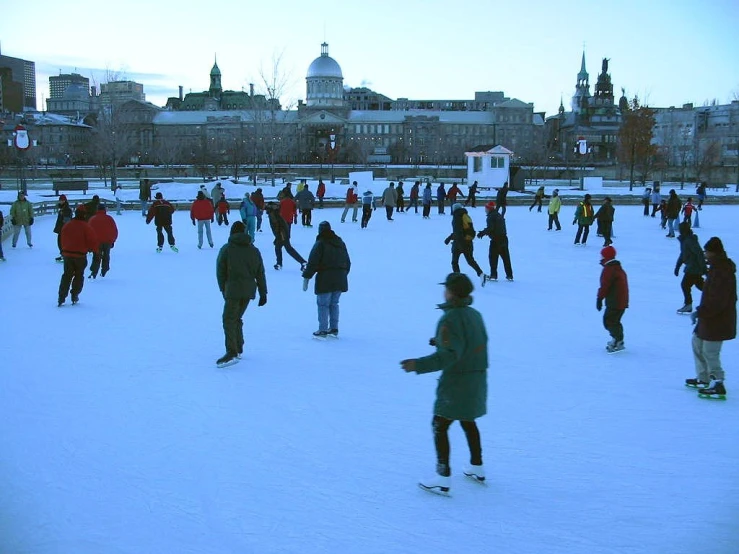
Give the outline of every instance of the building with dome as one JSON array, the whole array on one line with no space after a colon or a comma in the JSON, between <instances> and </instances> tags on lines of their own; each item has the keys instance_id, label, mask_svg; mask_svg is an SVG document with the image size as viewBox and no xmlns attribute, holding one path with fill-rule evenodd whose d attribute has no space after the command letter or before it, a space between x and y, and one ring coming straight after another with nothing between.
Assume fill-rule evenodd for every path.
<instances>
[{"instance_id":1,"label":"building with dome","mask_svg":"<svg viewBox=\"0 0 739 554\"><path fill-rule=\"evenodd\" d=\"M340 65L329 55L328 45L325 41L321 46L321 55L310 64L306 76L306 109L334 108L343 109L347 106L344 97L343 76Z\"/></svg>"}]
</instances>

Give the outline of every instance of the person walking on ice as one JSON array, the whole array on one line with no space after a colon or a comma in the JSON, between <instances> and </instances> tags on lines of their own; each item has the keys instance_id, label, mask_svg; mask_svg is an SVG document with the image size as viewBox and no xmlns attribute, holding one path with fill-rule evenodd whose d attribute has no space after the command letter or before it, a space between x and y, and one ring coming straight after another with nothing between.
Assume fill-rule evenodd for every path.
<instances>
[{"instance_id":1,"label":"person walking on ice","mask_svg":"<svg viewBox=\"0 0 739 554\"><path fill-rule=\"evenodd\" d=\"M259 295L258 307L267 304L267 287L263 261L259 250L253 245L251 236L246 233L245 225L240 220L232 224L228 242L220 249L216 264L216 274L219 289L224 299L222 319L225 338L226 354L216 361L217 367L225 367L237 362L243 352L244 341L243 330L243 316L251 300Z\"/></svg>"},{"instance_id":2,"label":"person walking on ice","mask_svg":"<svg viewBox=\"0 0 739 554\"><path fill-rule=\"evenodd\" d=\"M352 209L352 223L357 221L358 206L357 183L355 180L352 184L347 190L344 208L341 218L341 222L344 223L349 210Z\"/></svg>"},{"instance_id":3,"label":"person walking on ice","mask_svg":"<svg viewBox=\"0 0 739 554\"><path fill-rule=\"evenodd\" d=\"M63 273L61 277L58 292L58 306L61 307L65 302L71 286L71 296L72 304L77 304L84 285L84 271L87 265L87 252L97 253L98 241L94 231L86 220L86 207L81 204L76 208L74 218L62 227L61 233L62 255L64 259Z\"/></svg>"},{"instance_id":4,"label":"person walking on ice","mask_svg":"<svg viewBox=\"0 0 739 554\"><path fill-rule=\"evenodd\" d=\"M737 299L736 276L736 265L727 255L722 242L718 237L713 237L703 246L708 264L708 271L704 286L700 304L691 316L692 321L696 324L692 339L692 343L696 372L696 378L686 379L686 385L699 388L699 395L704 398L717 399L726 399L726 391L724 383L725 373L721 363L720 354L723 342L736 338L736 325L737 321L736 308Z\"/></svg>"},{"instance_id":5,"label":"person walking on ice","mask_svg":"<svg viewBox=\"0 0 739 554\"><path fill-rule=\"evenodd\" d=\"M197 226L198 243L197 246L200 250L203 245L203 230L205 230L208 243L211 248L214 246L211 229L211 225L214 221L214 207L211 200L207 198L203 190L199 190L197 194L196 199L191 206L190 215L193 226Z\"/></svg>"},{"instance_id":6,"label":"person walking on ice","mask_svg":"<svg viewBox=\"0 0 739 554\"><path fill-rule=\"evenodd\" d=\"M561 226L559 220L558 215L561 209L562 204L558 189L554 189L551 199L548 205L548 217L549 215L548 230L551 231L554 224L557 231L561 231Z\"/></svg>"},{"instance_id":7,"label":"person walking on ice","mask_svg":"<svg viewBox=\"0 0 739 554\"><path fill-rule=\"evenodd\" d=\"M620 351L625 348L623 327L621 320L625 311L628 307L629 293L627 276L620 263L616 258L616 251L614 247L609 245L602 249L600 263L603 267L600 278L600 285L597 295L596 309L601 312L604 300L606 307L603 318L603 325L613 339L606 344L606 350L611 353Z\"/></svg>"},{"instance_id":8,"label":"person walking on ice","mask_svg":"<svg viewBox=\"0 0 739 554\"><path fill-rule=\"evenodd\" d=\"M448 429L454 421L459 421L466 437L470 453L470 464L463 471L464 476L483 484L486 478L482 455L481 439L476 420L486 414L487 404L488 335L482 315L471 307L473 284L465 274L452 273L444 280L444 302L437 307L443 312L437 324L435 336L428 343L436 349L434 353L424 357L401 360L401 366L404 371L422 374L438 371L442 372L437 385L432 424L437 463L435 475L418 483L422 489L439 495L448 495L451 487L450 447Z\"/></svg>"},{"instance_id":9,"label":"person walking on ice","mask_svg":"<svg viewBox=\"0 0 739 554\"><path fill-rule=\"evenodd\" d=\"M11 205L10 212L10 219L13 226L13 232L11 245L14 249L16 246L22 229L24 230L26 242L29 248L33 248L31 227L34 223L34 214L32 204L28 201L24 192L20 191L17 196L17 200Z\"/></svg>"},{"instance_id":10,"label":"person walking on ice","mask_svg":"<svg viewBox=\"0 0 739 554\"><path fill-rule=\"evenodd\" d=\"M253 201L249 193L245 193L239 209L240 215L243 223L245 224L246 232L251 238L253 243L255 240L257 225L257 215L259 210L257 206Z\"/></svg>"},{"instance_id":11,"label":"person walking on ice","mask_svg":"<svg viewBox=\"0 0 739 554\"><path fill-rule=\"evenodd\" d=\"M591 194L585 194L583 201L578 204L573 221L573 225L578 224L578 228L574 243L576 245L580 244L585 245L589 234L589 231L594 219L594 211L591 202Z\"/></svg>"},{"instance_id":12,"label":"person walking on ice","mask_svg":"<svg viewBox=\"0 0 739 554\"><path fill-rule=\"evenodd\" d=\"M374 210L376 210L376 200L373 194L369 189L363 193L362 200L362 212L361 227L362 229L367 228L370 219Z\"/></svg>"}]
</instances>

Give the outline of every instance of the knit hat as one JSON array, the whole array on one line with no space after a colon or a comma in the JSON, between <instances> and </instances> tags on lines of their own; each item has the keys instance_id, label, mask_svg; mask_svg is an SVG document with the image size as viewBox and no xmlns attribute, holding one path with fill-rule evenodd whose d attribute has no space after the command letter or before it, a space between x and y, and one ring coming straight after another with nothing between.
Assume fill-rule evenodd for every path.
<instances>
[{"instance_id":1,"label":"knit hat","mask_svg":"<svg viewBox=\"0 0 739 554\"><path fill-rule=\"evenodd\" d=\"M584 196L584 200L590 200L592 198L590 194L585 194Z\"/></svg>"},{"instance_id":2,"label":"knit hat","mask_svg":"<svg viewBox=\"0 0 739 554\"><path fill-rule=\"evenodd\" d=\"M320 233L331 230L331 227L329 222L327 221L323 221L319 224L318 229L319 233Z\"/></svg>"},{"instance_id":3,"label":"knit hat","mask_svg":"<svg viewBox=\"0 0 739 554\"><path fill-rule=\"evenodd\" d=\"M158 192L155 194L155 198L158 199L163 199L163 196L161 192Z\"/></svg>"},{"instance_id":4,"label":"knit hat","mask_svg":"<svg viewBox=\"0 0 739 554\"><path fill-rule=\"evenodd\" d=\"M559 192L559 190L558 189L554 189L552 193L553 196L558 196Z\"/></svg>"},{"instance_id":5,"label":"knit hat","mask_svg":"<svg viewBox=\"0 0 739 554\"><path fill-rule=\"evenodd\" d=\"M725 255L726 253L723 245L721 240L717 237L712 237L704 244L704 250L708 252Z\"/></svg>"},{"instance_id":6,"label":"knit hat","mask_svg":"<svg viewBox=\"0 0 739 554\"><path fill-rule=\"evenodd\" d=\"M233 235L239 233L244 233L246 228L244 223L241 221L236 221L231 225L230 235Z\"/></svg>"},{"instance_id":7,"label":"knit hat","mask_svg":"<svg viewBox=\"0 0 739 554\"><path fill-rule=\"evenodd\" d=\"M617 253L615 248L609 245L603 248L600 253L602 262L607 262L615 259Z\"/></svg>"},{"instance_id":8,"label":"knit hat","mask_svg":"<svg viewBox=\"0 0 739 554\"><path fill-rule=\"evenodd\" d=\"M454 212L458 210L463 208L462 204L458 203L454 203L452 206L452 212Z\"/></svg>"},{"instance_id":9,"label":"knit hat","mask_svg":"<svg viewBox=\"0 0 739 554\"><path fill-rule=\"evenodd\" d=\"M496 206L495 202L494 201L490 201L485 205L485 209L488 211L494 210Z\"/></svg>"},{"instance_id":10,"label":"knit hat","mask_svg":"<svg viewBox=\"0 0 739 554\"><path fill-rule=\"evenodd\" d=\"M196 195L197 200L203 200L205 199L205 195L201 189L199 192L198 190L197 197Z\"/></svg>"},{"instance_id":11,"label":"knit hat","mask_svg":"<svg viewBox=\"0 0 739 554\"><path fill-rule=\"evenodd\" d=\"M98 212L99 211L105 212L106 210L106 206L103 204L99 204L97 208Z\"/></svg>"},{"instance_id":12,"label":"knit hat","mask_svg":"<svg viewBox=\"0 0 739 554\"><path fill-rule=\"evenodd\" d=\"M59 202L67 202L67 198L66 195L63 194L59 196Z\"/></svg>"},{"instance_id":13,"label":"knit hat","mask_svg":"<svg viewBox=\"0 0 739 554\"><path fill-rule=\"evenodd\" d=\"M444 282L439 284L444 285L456 298L464 298L470 295L474 288L470 279L464 273L450 273L446 278Z\"/></svg>"}]
</instances>

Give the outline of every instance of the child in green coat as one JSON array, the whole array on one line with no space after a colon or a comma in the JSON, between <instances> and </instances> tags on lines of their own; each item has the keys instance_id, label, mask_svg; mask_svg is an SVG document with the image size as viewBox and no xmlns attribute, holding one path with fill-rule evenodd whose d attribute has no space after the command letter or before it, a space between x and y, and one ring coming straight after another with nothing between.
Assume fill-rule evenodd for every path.
<instances>
[{"instance_id":1,"label":"child in green coat","mask_svg":"<svg viewBox=\"0 0 739 554\"><path fill-rule=\"evenodd\" d=\"M439 306L443 314L437 325L436 336L428 341L437 351L429 356L401 361L401 367L407 372L425 373L442 371L437 387L432 424L437 457L436 476L418 483L422 489L438 494L447 495L450 488L450 452L448 429L455 420L459 421L465 433L470 451L470 466L463 471L466 476L480 483L485 482L480 436L475 420L486 414L487 390L487 369L488 365L487 348L488 335L481 314L471 307L473 285L468 277L461 273L451 273L446 277L444 294L445 302Z\"/></svg>"}]
</instances>

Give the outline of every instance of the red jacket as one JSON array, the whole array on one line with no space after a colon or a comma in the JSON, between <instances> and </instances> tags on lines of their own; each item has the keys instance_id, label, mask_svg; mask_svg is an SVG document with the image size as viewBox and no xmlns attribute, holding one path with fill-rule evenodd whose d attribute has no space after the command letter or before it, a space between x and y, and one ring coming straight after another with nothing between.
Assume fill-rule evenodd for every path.
<instances>
[{"instance_id":1,"label":"red jacket","mask_svg":"<svg viewBox=\"0 0 739 554\"><path fill-rule=\"evenodd\" d=\"M251 194L251 198L252 202L256 205L259 210L264 210L265 204L264 195L260 192L255 191Z\"/></svg>"},{"instance_id":2,"label":"red jacket","mask_svg":"<svg viewBox=\"0 0 739 554\"><path fill-rule=\"evenodd\" d=\"M319 198L323 198L325 194L326 189L325 185L326 184L321 181L318 186L316 196Z\"/></svg>"},{"instance_id":3,"label":"red jacket","mask_svg":"<svg viewBox=\"0 0 739 554\"><path fill-rule=\"evenodd\" d=\"M89 226L93 229L98 241L98 245L107 244L113 245L118 237L118 230L114 219L106 213L98 211L98 213L89 220Z\"/></svg>"},{"instance_id":4,"label":"red jacket","mask_svg":"<svg viewBox=\"0 0 739 554\"><path fill-rule=\"evenodd\" d=\"M628 308L629 294L627 277L618 260L611 260L603 265L597 299L600 300L605 300L606 307L621 310Z\"/></svg>"},{"instance_id":5,"label":"red jacket","mask_svg":"<svg viewBox=\"0 0 739 554\"><path fill-rule=\"evenodd\" d=\"M190 215L193 221L197 220L202 221L209 220L213 220L214 214L214 208L212 202L206 198L201 200L195 200L191 206Z\"/></svg>"},{"instance_id":6,"label":"red jacket","mask_svg":"<svg viewBox=\"0 0 739 554\"><path fill-rule=\"evenodd\" d=\"M356 193L353 188L349 188L347 191L346 198L346 203L349 204L355 204L357 201L358 197Z\"/></svg>"},{"instance_id":7,"label":"red jacket","mask_svg":"<svg viewBox=\"0 0 739 554\"><path fill-rule=\"evenodd\" d=\"M297 206L295 202L292 198L286 197L280 201L280 215L287 223L292 224L297 214Z\"/></svg>"},{"instance_id":8,"label":"red jacket","mask_svg":"<svg viewBox=\"0 0 739 554\"><path fill-rule=\"evenodd\" d=\"M226 200L222 198L222 199L218 201L217 205L217 209L218 213L222 215L228 213L230 213L230 206Z\"/></svg>"},{"instance_id":9,"label":"red jacket","mask_svg":"<svg viewBox=\"0 0 739 554\"><path fill-rule=\"evenodd\" d=\"M63 256L73 258L78 258L85 257L88 252L98 253L98 240L94 230L87 222L76 217L63 226L60 235Z\"/></svg>"}]
</instances>

